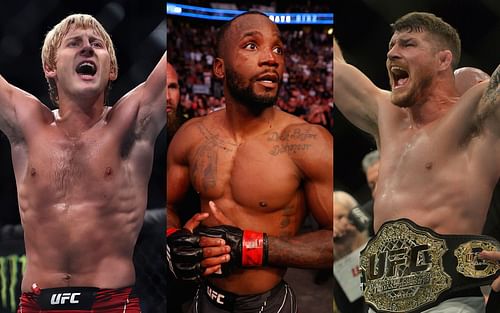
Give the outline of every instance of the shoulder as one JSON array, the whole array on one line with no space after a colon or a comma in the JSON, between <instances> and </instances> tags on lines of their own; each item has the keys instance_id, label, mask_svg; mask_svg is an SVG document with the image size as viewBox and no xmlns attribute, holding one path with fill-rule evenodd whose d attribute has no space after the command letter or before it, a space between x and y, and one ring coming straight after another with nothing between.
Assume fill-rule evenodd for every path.
<instances>
[{"instance_id":1,"label":"shoulder","mask_svg":"<svg viewBox=\"0 0 500 313\"><path fill-rule=\"evenodd\" d=\"M211 126L214 124L212 116L205 116L203 117L198 117L192 118L183 123L183 125L178 129L173 137L171 142L168 148L168 153L178 156L182 156L186 155L195 147L200 143L204 142L210 132Z\"/></svg>"},{"instance_id":2,"label":"shoulder","mask_svg":"<svg viewBox=\"0 0 500 313\"><path fill-rule=\"evenodd\" d=\"M214 112L205 116L192 118L186 121L179 129L175 135L177 137L182 137L196 138L200 136L204 136L205 133L209 131L209 129L213 129L220 124L221 112ZM183 139L189 139L185 138Z\"/></svg>"},{"instance_id":3,"label":"shoulder","mask_svg":"<svg viewBox=\"0 0 500 313\"><path fill-rule=\"evenodd\" d=\"M285 125L282 129L280 134L280 138L285 141L292 142L311 142L309 143L317 142L317 143L321 142L328 146L328 141L332 141L332 136L327 129L322 126L316 124L312 124L292 115L284 112L283 120Z\"/></svg>"},{"instance_id":4,"label":"shoulder","mask_svg":"<svg viewBox=\"0 0 500 313\"><path fill-rule=\"evenodd\" d=\"M48 106L43 103L37 98L29 94L25 99L24 103L16 107L17 114L21 121L25 120L31 124L33 121L40 120L44 124L52 124L55 120L54 111L51 111Z\"/></svg>"},{"instance_id":5,"label":"shoulder","mask_svg":"<svg viewBox=\"0 0 500 313\"><path fill-rule=\"evenodd\" d=\"M298 118L282 129L282 131L273 138L276 143L273 149L274 153L287 153L288 155L301 170L304 174L319 168L326 170L333 165L333 138L326 128L319 125L308 123Z\"/></svg>"}]
</instances>

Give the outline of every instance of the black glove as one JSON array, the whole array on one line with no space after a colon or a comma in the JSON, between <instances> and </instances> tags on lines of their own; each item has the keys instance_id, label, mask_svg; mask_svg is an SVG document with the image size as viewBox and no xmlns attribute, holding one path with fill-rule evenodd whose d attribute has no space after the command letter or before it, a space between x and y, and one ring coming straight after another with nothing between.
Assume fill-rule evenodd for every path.
<instances>
[{"instance_id":1,"label":"black glove","mask_svg":"<svg viewBox=\"0 0 500 313\"><path fill-rule=\"evenodd\" d=\"M183 280L197 280L203 272L201 265L203 254L202 248L199 245L199 236L190 232L188 229L177 229L171 228L167 230L167 246L166 244L167 259L170 270L176 278Z\"/></svg>"},{"instance_id":2,"label":"black glove","mask_svg":"<svg viewBox=\"0 0 500 313\"><path fill-rule=\"evenodd\" d=\"M361 232L369 228L371 224L371 217L359 207L354 207L349 213L348 218L353 225L357 228L357 230Z\"/></svg>"},{"instance_id":3,"label":"black glove","mask_svg":"<svg viewBox=\"0 0 500 313\"><path fill-rule=\"evenodd\" d=\"M215 238L222 238L231 249L230 254L230 261L222 264L222 273L215 273L215 275L222 276L228 276L235 268L244 267L254 267L267 265L268 255L268 238L266 233L250 231L246 230L244 231L236 227L227 225L219 225L221 226L207 227L202 227L197 231L199 236L203 236Z\"/></svg>"}]
</instances>

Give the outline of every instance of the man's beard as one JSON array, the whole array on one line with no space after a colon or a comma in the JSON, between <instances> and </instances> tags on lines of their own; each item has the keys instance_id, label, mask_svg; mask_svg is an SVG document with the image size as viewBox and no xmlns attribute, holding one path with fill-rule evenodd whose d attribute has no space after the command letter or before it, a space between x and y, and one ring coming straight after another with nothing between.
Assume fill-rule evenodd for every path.
<instances>
[{"instance_id":1,"label":"man's beard","mask_svg":"<svg viewBox=\"0 0 500 313\"><path fill-rule=\"evenodd\" d=\"M404 108L413 107L411 106L418 105L421 101L425 100L423 95L427 89L431 86L432 82L432 77L428 75L424 77L416 84L412 86L410 90L408 90L405 94L396 96L396 98L392 92L391 101L399 107Z\"/></svg>"},{"instance_id":2,"label":"man's beard","mask_svg":"<svg viewBox=\"0 0 500 313\"><path fill-rule=\"evenodd\" d=\"M169 143L178 129L179 129L183 122L182 113L178 105L174 111L167 112L167 140Z\"/></svg>"},{"instance_id":3,"label":"man's beard","mask_svg":"<svg viewBox=\"0 0 500 313\"><path fill-rule=\"evenodd\" d=\"M275 94L267 96L266 95L260 96L255 93L252 88L252 84L255 80L252 78L249 83L245 86L244 80L241 76L231 69L226 68L226 79L229 92L232 96L235 99L245 106L252 114L256 116L261 114L264 109L271 107L276 103L278 96L278 92L281 86L281 81L278 82L278 87Z\"/></svg>"}]
</instances>

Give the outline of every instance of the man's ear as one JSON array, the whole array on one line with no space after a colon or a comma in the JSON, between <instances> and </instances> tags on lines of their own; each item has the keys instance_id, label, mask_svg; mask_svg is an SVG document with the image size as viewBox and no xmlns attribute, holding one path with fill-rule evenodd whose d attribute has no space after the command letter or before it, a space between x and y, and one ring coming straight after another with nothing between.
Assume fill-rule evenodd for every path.
<instances>
[{"instance_id":1,"label":"man's ear","mask_svg":"<svg viewBox=\"0 0 500 313\"><path fill-rule=\"evenodd\" d=\"M117 72L115 68L111 68L110 70L109 79L111 81L115 81L117 78Z\"/></svg>"},{"instance_id":2,"label":"man's ear","mask_svg":"<svg viewBox=\"0 0 500 313\"><path fill-rule=\"evenodd\" d=\"M449 50L442 50L438 52L439 64L439 70L445 70L452 67L453 56L451 51Z\"/></svg>"},{"instance_id":3,"label":"man's ear","mask_svg":"<svg viewBox=\"0 0 500 313\"><path fill-rule=\"evenodd\" d=\"M50 78L55 79L56 75L56 70L55 68L51 68L46 64L45 63L43 67L44 73L46 78Z\"/></svg>"},{"instance_id":4,"label":"man's ear","mask_svg":"<svg viewBox=\"0 0 500 313\"><path fill-rule=\"evenodd\" d=\"M216 78L220 79L224 79L225 75L224 64L224 60L221 58L215 58L214 62L213 63L213 72Z\"/></svg>"}]
</instances>

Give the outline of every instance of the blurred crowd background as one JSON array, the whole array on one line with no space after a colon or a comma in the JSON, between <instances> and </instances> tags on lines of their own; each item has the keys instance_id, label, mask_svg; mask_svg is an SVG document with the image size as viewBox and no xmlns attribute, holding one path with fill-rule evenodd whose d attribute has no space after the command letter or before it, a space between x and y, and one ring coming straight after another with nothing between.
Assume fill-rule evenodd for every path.
<instances>
[{"instance_id":1,"label":"blurred crowd background","mask_svg":"<svg viewBox=\"0 0 500 313\"><path fill-rule=\"evenodd\" d=\"M304 119L312 123L319 124L331 130L333 123L331 111L333 107L332 43L332 25L286 25L280 24L279 27L285 40L286 68L277 104L281 109ZM175 16L167 19L167 46L169 62L173 64L178 73L181 90L181 106L182 114L187 118L201 116L225 106L221 82L213 78L212 71L212 65L215 55L215 38L218 28L223 22L219 21L201 20L192 18ZM276 12L331 12L328 2L314 1L295 1L289 4L285 1L252 1L252 4L246 3L236 3L228 1L219 1L230 7L240 10L259 9L263 11L270 8ZM178 1L175 3L195 5L209 6L205 1Z\"/></svg>"}]
</instances>

